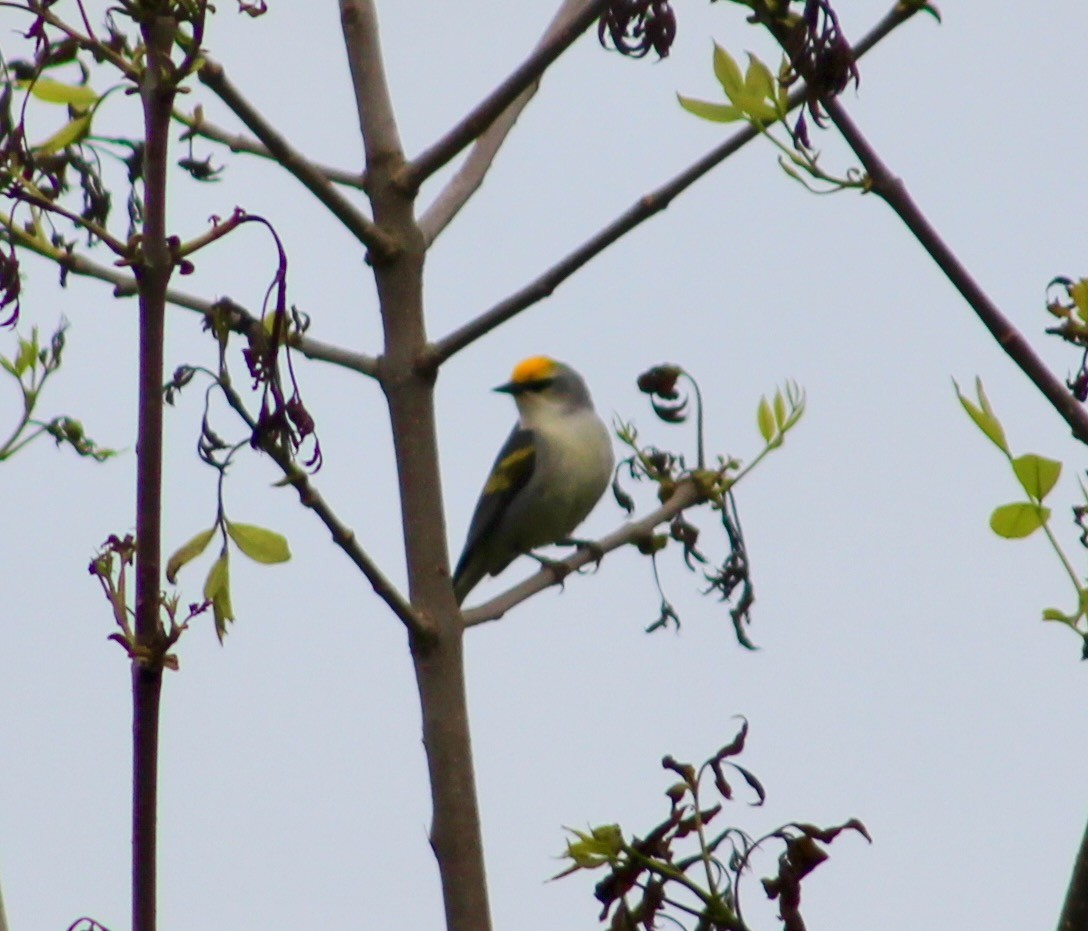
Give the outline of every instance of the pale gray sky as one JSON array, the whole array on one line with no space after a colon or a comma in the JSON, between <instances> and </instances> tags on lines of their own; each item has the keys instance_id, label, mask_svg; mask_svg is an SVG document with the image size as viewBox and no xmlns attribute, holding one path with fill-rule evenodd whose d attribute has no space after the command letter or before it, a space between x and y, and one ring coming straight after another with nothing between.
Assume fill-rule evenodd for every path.
<instances>
[{"instance_id":1,"label":"pale gray sky","mask_svg":"<svg viewBox=\"0 0 1088 931\"><path fill-rule=\"evenodd\" d=\"M767 806L727 813L752 834L791 820L866 822L875 844L845 835L804 889L810 928L1053 927L1085 818L1085 672L1074 636L1038 620L1043 607L1072 605L1070 585L1043 541L1001 542L986 526L991 508L1018 496L1010 470L958 407L950 382L982 376L1014 447L1066 460L1052 504L1065 544L1085 564L1066 519L1084 454L881 201L851 193L815 198L781 174L770 146L754 143L527 313L448 363L439 382L440 433L451 548L458 551L481 480L514 415L509 399L489 392L522 356L547 352L584 371L600 410L634 420L658 444L683 444L686 432L655 422L633 380L648 364L676 360L698 376L708 402L708 447L746 460L760 448L754 413L759 396L792 377L808 391L809 412L783 448L737 489L757 590L752 654L737 648L725 608L695 595L696 582L667 557L662 573L685 624L680 633L643 634L658 609L648 564L627 552L468 636L469 693L495 928L535 931L596 927L595 875L544 882L561 868L562 828L615 821L644 832L665 814L663 753L699 762L732 736L740 713L752 724L744 760L769 789ZM208 622L184 636L163 699L160 926L165 931L282 927L435 928L442 924L438 879L426 838L430 814L415 689L402 629L261 459L243 457L227 485L230 514L286 533L296 557L284 567L233 564L237 622L221 649ZM0 664L0 878L13 931L62 928L88 914L116 931L128 927L129 675L87 560L104 536L133 528L135 306L88 282L58 292L52 268L27 261L23 327L70 319L69 352L42 410L79 415L97 440L128 452L98 467L42 442L4 465L4 649ZM919 16L867 57L844 103L979 280L1062 376L1078 360L1042 334L1047 280L1088 273L1083 207L1085 130L1078 101L1088 10L1072 0L1029 14L1022 4L946 2L943 26ZM770 46L731 4L680 4L679 37L669 60L628 62L585 37L547 77L475 201L437 243L428 261L429 332L438 337L520 286L730 131L682 113L673 95L714 96L710 42L770 56ZM389 77L407 149L427 146L524 55L551 15L552 2L380 3ZM312 157L350 167L361 155L335 6L276 2L255 22L223 2L206 41L247 95ZM220 185L177 184L171 220L184 237L238 205L272 220L290 252L290 299L313 317L313 335L377 353L379 329L370 277L357 248L292 179L253 159L233 158ZM380 391L339 369L301 364L302 387L320 426L326 463L314 481L395 580L403 577L389 438ZM165 533L168 550L212 522L216 477L195 459L201 390L189 390L168 417ZM186 289L258 305L274 264L271 242L253 226L204 255ZM171 313L166 364L213 363L214 347L191 313ZM843 27L856 38L885 10L883 4L840 0ZM584 526L588 535L607 533L623 516L607 499ZM829 168L854 165L831 132L815 137ZM184 597L198 598L205 562L181 572ZM11 55L19 19L0 11L0 42ZM495 592L533 567L519 564L479 593ZM762 893L752 878L744 901L758 915ZM230 122L206 91L195 90L212 116Z\"/></svg>"}]
</instances>

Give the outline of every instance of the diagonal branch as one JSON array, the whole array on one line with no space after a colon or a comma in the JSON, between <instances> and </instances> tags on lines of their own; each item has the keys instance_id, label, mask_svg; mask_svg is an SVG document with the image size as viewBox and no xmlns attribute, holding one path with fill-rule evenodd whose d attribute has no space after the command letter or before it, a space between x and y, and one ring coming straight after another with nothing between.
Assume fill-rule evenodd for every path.
<instances>
[{"instance_id":1,"label":"diagonal branch","mask_svg":"<svg viewBox=\"0 0 1088 931\"><path fill-rule=\"evenodd\" d=\"M654 511L639 520L627 523L588 547L582 548L559 564L563 569L574 571L623 546L638 542L648 536L655 528L701 500L695 481L688 479L678 485L669 500ZM561 582L553 569L545 567L506 592L479 606L463 612L465 628L501 618L508 611L533 595Z\"/></svg>"},{"instance_id":2,"label":"diagonal branch","mask_svg":"<svg viewBox=\"0 0 1088 931\"><path fill-rule=\"evenodd\" d=\"M1070 426L1075 437L1083 443L1088 443L1088 414L1063 381L1055 377L1026 339L990 298L938 233L914 201L903 182L891 172L838 100L830 99L821 102L842 135L861 162L870 178L872 191L889 205L967 302L1004 351L1032 382Z\"/></svg>"},{"instance_id":3,"label":"diagonal branch","mask_svg":"<svg viewBox=\"0 0 1088 931\"><path fill-rule=\"evenodd\" d=\"M334 542L348 557L370 583L376 593L402 622L411 634L430 640L434 634L431 624L417 612L361 546L353 530L343 523L310 481L309 475L279 446L273 442L261 442L260 447L276 464L284 474L286 482L295 488L302 505L313 511L330 532ZM253 432L257 430L257 424L232 386L221 381L220 385L229 404Z\"/></svg>"},{"instance_id":4,"label":"diagonal branch","mask_svg":"<svg viewBox=\"0 0 1088 931\"><path fill-rule=\"evenodd\" d=\"M519 66L446 135L403 167L397 180L406 190L415 191L428 178L458 154L485 131L521 94L537 82L545 71L600 15L606 4L606 0L590 0L583 8L550 36L546 36L524 62ZM556 19L564 15L561 10Z\"/></svg>"},{"instance_id":5,"label":"diagonal branch","mask_svg":"<svg viewBox=\"0 0 1088 931\"><path fill-rule=\"evenodd\" d=\"M479 135L468 155L452 177L420 218L419 223L426 245L430 246L480 186L490 168L497 153L522 112L539 89L541 77L539 74ZM564 0L534 50L534 54L557 39L580 13L587 0Z\"/></svg>"},{"instance_id":6,"label":"diagonal branch","mask_svg":"<svg viewBox=\"0 0 1088 931\"><path fill-rule=\"evenodd\" d=\"M432 344L421 362L421 368L435 368L456 353L534 304L548 297L571 275L641 223L668 207L672 200L722 162L760 135L757 129L747 125L662 186L642 197L626 211L527 285L505 298L488 310ZM897 27L912 17L918 9L897 5L879 21L855 47L856 57L862 56ZM788 109L792 111L804 101L807 88L800 86L789 95Z\"/></svg>"},{"instance_id":7,"label":"diagonal branch","mask_svg":"<svg viewBox=\"0 0 1088 931\"><path fill-rule=\"evenodd\" d=\"M138 285L135 278L112 267L97 263L78 253L59 250L9 224L0 234L0 239L30 250L54 262L64 271L84 277L93 278L114 285L114 297L130 297L138 295ZM290 345L309 359L326 362L372 377L377 377L378 362L374 357L349 351L337 345L323 342L301 333L297 333L290 336ZM242 335L255 336L255 328L261 328L260 319L228 297L222 297L214 301L192 295L169 287L166 291L166 302L199 313L206 318L225 307L231 311L230 329Z\"/></svg>"},{"instance_id":8,"label":"diagonal branch","mask_svg":"<svg viewBox=\"0 0 1088 931\"><path fill-rule=\"evenodd\" d=\"M194 136L224 145L233 152L249 154L275 161L276 157L262 142L243 134L235 134L207 120L198 109L194 114L188 114L176 109L171 117L188 129L180 138L185 141ZM334 183L359 189L363 188L363 175L359 172L353 172L340 168L310 162L311 166L327 180Z\"/></svg>"},{"instance_id":9,"label":"diagonal branch","mask_svg":"<svg viewBox=\"0 0 1088 931\"><path fill-rule=\"evenodd\" d=\"M199 72L199 79L224 102L269 150L271 154L284 168L298 179L369 250L374 260L379 262L391 259L400 248L395 240L369 219L326 179L322 172L297 152L280 133L276 131L228 79L222 66L208 58Z\"/></svg>"}]
</instances>

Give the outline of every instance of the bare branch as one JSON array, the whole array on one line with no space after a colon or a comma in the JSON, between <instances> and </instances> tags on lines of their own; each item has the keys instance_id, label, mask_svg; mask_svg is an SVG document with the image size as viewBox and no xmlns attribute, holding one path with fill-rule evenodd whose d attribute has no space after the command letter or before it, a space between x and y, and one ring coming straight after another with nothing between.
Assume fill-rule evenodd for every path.
<instances>
[{"instance_id":1,"label":"bare branch","mask_svg":"<svg viewBox=\"0 0 1088 931\"><path fill-rule=\"evenodd\" d=\"M96 279L114 285L114 297L130 297L138 295L138 286L135 278L112 267L97 263L80 254L45 248L41 242L29 236L20 236L18 228L8 227L1 237L53 261L72 274ZM349 351L339 346L317 340L304 334L295 333L290 336L290 345L309 359L325 362L372 377L377 377L378 365L375 357ZM230 327L232 331L248 336L255 335L254 329L261 326L260 319L228 297L210 300L168 287L166 294L167 303L193 311L207 317L226 306L231 310Z\"/></svg>"},{"instance_id":2,"label":"bare branch","mask_svg":"<svg viewBox=\"0 0 1088 931\"><path fill-rule=\"evenodd\" d=\"M194 136L224 145L233 152L249 154L271 160L277 160L269 149L258 140L243 134L235 134L207 120L199 110L191 115L176 109L172 115L175 121L187 127L187 132L182 135L182 142ZM362 189L364 179L362 173L311 162L312 167L331 183Z\"/></svg>"},{"instance_id":3,"label":"bare branch","mask_svg":"<svg viewBox=\"0 0 1088 931\"><path fill-rule=\"evenodd\" d=\"M445 136L402 168L397 180L406 190L413 191L478 137L527 89L536 84L545 70L598 18L607 0L589 0L584 7L550 37L546 36L524 62L518 67ZM562 9L557 16L557 21L563 14Z\"/></svg>"},{"instance_id":4,"label":"bare branch","mask_svg":"<svg viewBox=\"0 0 1088 931\"><path fill-rule=\"evenodd\" d=\"M480 315L431 345L421 363L422 368L436 367L459 351L534 304L551 295L555 289L580 268L641 223L668 207L673 199L722 162L760 135L751 125L747 125L662 186L640 198L626 211L527 285L507 297ZM913 16L917 9L901 9L897 4L855 47L855 54L859 57L871 49L895 28ZM791 112L805 100L806 89L802 84L789 95L788 108Z\"/></svg>"},{"instance_id":5,"label":"bare branch","mask_svg":"<svg viewBox=\"0 0 1088 931\"><path fill-rule=\"evenodd\" d=\"M625 524L590 547L582 548L559 564L570 572L597 560L599 555L608 553L628 544L636 543L651 533L655 527L669 520L677 514L700 501L700 496L694 481L690 479L679 484L673 494L666 503L642 519ZM561 582L553 569L545 567L506 592L479 606L463 612L465 628L499 619L508 611L538 592Z\"/></svg>"},{"instance_id":6,"label":"bare branch","mask_svg":"<svg viewBox=\"0 0 1088 931\"><path fill-rule=\"evenodd\" d=\"M372 0L340 0L341 22L357 106L360 129L362 134L368 170L388 160L399 165L403 160L403 150L389 92L381 51L377 14Z\"/></svg>"},{"instance_id":7,"label":"bare branch","mask_svg":"<svg viewBox=\"0 0 1088 931\"><path fill-rule=\"evenodd\" d=\"M274 158L303 184L369 250L374 260L380 262L390 259L399 249L398 244L384 231L370 220L327 180L324 175L289 144L242 95L227 77L221 65L208 58L199 71L200 80L224 102L268 149Z\"/></svg>"},{"instance_id":8,"label":"bare branch","mask_svg":"<svg viewBox=\"0 0 1088 931\"><path fill-rule=\"evenodd\" d=\"M343 523L310 481L309 475L280 447L273 442L262 442L260 448L273 460L283 473L287 482L294 487L303 506L313 511L330 532L334 542L363 574L370 583L375 592L404 624L410 633L429 641L435 633L432 627L410 604L360 545L353 530ZM227 401L252 430L256 430L257 424L249 413L237 392L229 385L220 383Z\"/></svg>"},{"instance_id":9,"label":"bare branch","mask_svg":"<svg viewBox=\"0 0 1088 931\"><path fill-rule=\"evenodd\" d=\"M829 116L861 162L870 178L872 191L889 205L964 298L1004 351L1028 377L1069 425L1075 438L1088 444L1088 414L1063 381L1055 377L1027 340L989 297L938 233L914 201L903 182L892 173L839 102L830 98L821 102Z\"/></svg>"},{"instance_id":10,"label":"bare branch","mask_svg":"<svg viewBox=\"0 0 1088 931\"><path fill-rule=\"evenodd\" d=\"M490 168L496 154L520 115L540 87L539 74L490 124L479 136L463 163L421 217L419 221L426 245L430 246L480 186ZM564 0L534 50L534 54L557 38L581 12L588 0Z\"/></svg>"}]
</instances>

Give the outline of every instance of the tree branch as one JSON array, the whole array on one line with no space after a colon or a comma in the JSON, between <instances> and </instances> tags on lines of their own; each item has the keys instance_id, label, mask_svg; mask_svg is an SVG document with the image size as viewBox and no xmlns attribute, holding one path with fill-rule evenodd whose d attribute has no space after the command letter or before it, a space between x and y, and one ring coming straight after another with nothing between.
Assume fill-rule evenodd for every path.
<instances>
[{"instance_id":1,"label":"tree branch","mask_svg":"<svg viewBox=\"0 0 1088 931\"><path fill-rule=\"evenodd\" d=\"M599 17L606 4L606 0L586 0L575 14L565 13L567 3L559 12L543 38L530 55L459 123L442 138L403 167L396 180L405 190L416 191L424 181L452 159L491 126L493 122L528 90L529 94L517 109L517 113L524 107L546 69Z\"/></svg>"},{"instance_id":2,"label":"tree branch","mask_svg":"<svg viewBox=\"0 0 1088 931\"><path fill-rule=\"evenodd\" d=\"M147 61L139 88L144 120L144 148L143 155L144 203L140 256L134 267L139 289L139 347L135 565L136 573L134 652L131 670L133 699L132 900L132 931L155 931L157 899L157 781L160 705L165 639L161 618L161 535L163 435L163 381L166 292L174 263L166 235L167 183L170 113L176 89L168 77L174 69L170 59L178 24L170 16L157 16L140 24Z\"/></svg>"},{"instance_id":3,"label":"tree branch","mask_svg":"<svg viewBox=\"0 0 1088 931\"><path fill-rule=\"evenodd\" d=\"M679 484L667 502L643 518L627 523L594 543L592 547L581 548L558 565L571 572L598 560L599 555L606 554L628 544L636 543L651 533L654 528L701 500L694 480L690 479ZM466 628L499 619L508 611L538 592L562 582L554 570L545 567L506 592L481 605L462 612Z\"/></svg>"},{"instance_id":4,"label":"tree branch","mask_svg":"<svg viewBox=\"0 0 1088 931\"><path fill-rule=\"evenodd\" d=\"M182 142L194 136L224 145L233 152L249 154L277 162L277 158L267 147L254 138L241 134L234 134L196 114L190 115L176 109L172 115L175 121L187 127L187 132L181 136ZM362 190L364 178L362 174L331 166L310 162L311 166L328 181Z\"/></svg>"},{"instance_id":5,"label":"tree branch","mask_svg":"<svg viewBox=\"0 0 1088 931\"><path fill-rule=\"evenodd\" d=\"M428 640L434 637L433 627L410 604L360 545L353 530L343 523L311 482L309 476L282 448L271 442L262 442L260 447L279 467L287 480L295 489L303 506L313 511L329 531L335 544L342 550L370 583L375 592L404 624L410 633ZM257 429L257 424L246 408L241 398L232 386L221 381L220 385L228 402L252 431Z\"/></svg>"},{"instance_id":6,"label":"tree branch","mask_svg":"<svg viewBox=\"0 0 1088 931\"><path fill-rule=\"evenodd\" d=\"M390 162L398 166L403 163L403 149L396 123L382 57L377 16L372 0L340 0L341 22L357 106L359 122L364 144L368 173L377 165Z\"/></svg>"},{"instance_id":7,"label":"tree branch","mask_svg":"<svg viewBox=\"0 0 1088 931\"><path fill-rule=\"evenodd\" d=\"M109 266L94 262L82 254L57 249L9 224L3 231L0 239L27 249L54 262L65 271L83 277L93 278L114 285L114 297L131 297L138 294L138 286L135 278ZM372 377L377 377L377 361L374 357L349 351L337 345L320 341L300 332L290 335L289 344L307 358L328 363ZM231 311L230 330L251 337L261 325L260 320L245 308L228 297L222 297L213 301L168 287L166 294L167 303L196 312L207 318L218 308L228 307Z\"/></svg>"},{"instance_id":8,"label":"tree branch","mask_svg":"<svg viewBox=\"0 0 1088 931\"><path fill-rule=\"evenodd\" d=\"M415 217L414 195L396 183L394 176L404 161L383 65L373 0L340 0L341 17L366 157L366 189L377 221L397 236L405 248L392 261L374 266L384 337L379 376L388 404L397 470L409 597L413 607L433 625L434 638L408 637L420 702L422 739L428 767L432 805L430 839L440 875L447 931L489 931L491 925L466 694L462 623L451 585L435 423L434 380L414 365L426 343L423 291L424 241Z\"/></svg>"},{"instance_id":9,"label":"tree branch","mask_svg":"<svg viewBox=\"0 0 1088 931\"><path fill-rule=\"evenodd\" d=\"M751 125L746 125L668 182L642 197L626 211L531 282L478 316L429 346L420 363L422 370L435 369L453 355L534 304L551 295L555 289L576 271L644 221L667 208L673 199L760 134ZM877 23L854 48L858 57L869 51L881 40L916 13L916 9L900 9L898 4ZM788 108L791 112L805 100L806 87L800 86L789 95Z\"/></svg>"},{"instance_id":10,"label":"tree branch","mask_svg":"<svg viewBox=\"0 0 1088 931\"><path fill-rule=\"evenodd\" d=\"M370 220L330 183L322 173L291 146L242 95L228 79L222 66L208 58L199 71L199 79L227 105L267 148L274 159L293 175L369 250L375 262L388 261L400 249L396 241L377 225Z\"/></svg>"},{"instance_id":11,"label":"tree branch","mask_svg":"<svg viewBox=\"0 0 1088 931\"><path fill-rule=\"evenodd\" d=\"M892 173L839 102L830 98L821 102L828 114L869 175L872 191L891 207L967 302L1004 351L1025 374L1069 425L1075 437L1083 443L1088 443L1088 413L1063 382L1056 378L1024 337L983 290L918 207L902 181Z\"/></svg>"}]
</instances>

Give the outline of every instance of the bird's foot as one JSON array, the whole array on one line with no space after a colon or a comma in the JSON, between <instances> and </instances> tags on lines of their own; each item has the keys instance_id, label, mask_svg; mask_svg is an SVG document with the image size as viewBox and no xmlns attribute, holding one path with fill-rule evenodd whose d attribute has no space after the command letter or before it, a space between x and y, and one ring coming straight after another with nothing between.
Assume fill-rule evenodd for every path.
<instances>
[{"instance_id":1,"label":"bird's foot","mask_svg":"<svg viewBox=\"0 0 1088 931\"><path fill-rule=\"evenodd\" d=\"M524 554L538 562L543 569L550 570L554 577L555 583L559 585L562 591L565 587L565 578L572 570L566 564L561 561L553 560L530 551Z\"/></svg>"},{"instance_id":2,"label":"bird's foot","mask_svg":"<svg viewBox=\"0 0 1088 931\"><path fill-rule=\"evenodd\" d=\"M575 546L579 551L588 551L592 557L594 562L593 569L594 572L598 569L605 555L605 552L601 545L595 541L581 538L565 538L557 541L557 545Z\"/></svg>"}]
</instances>

